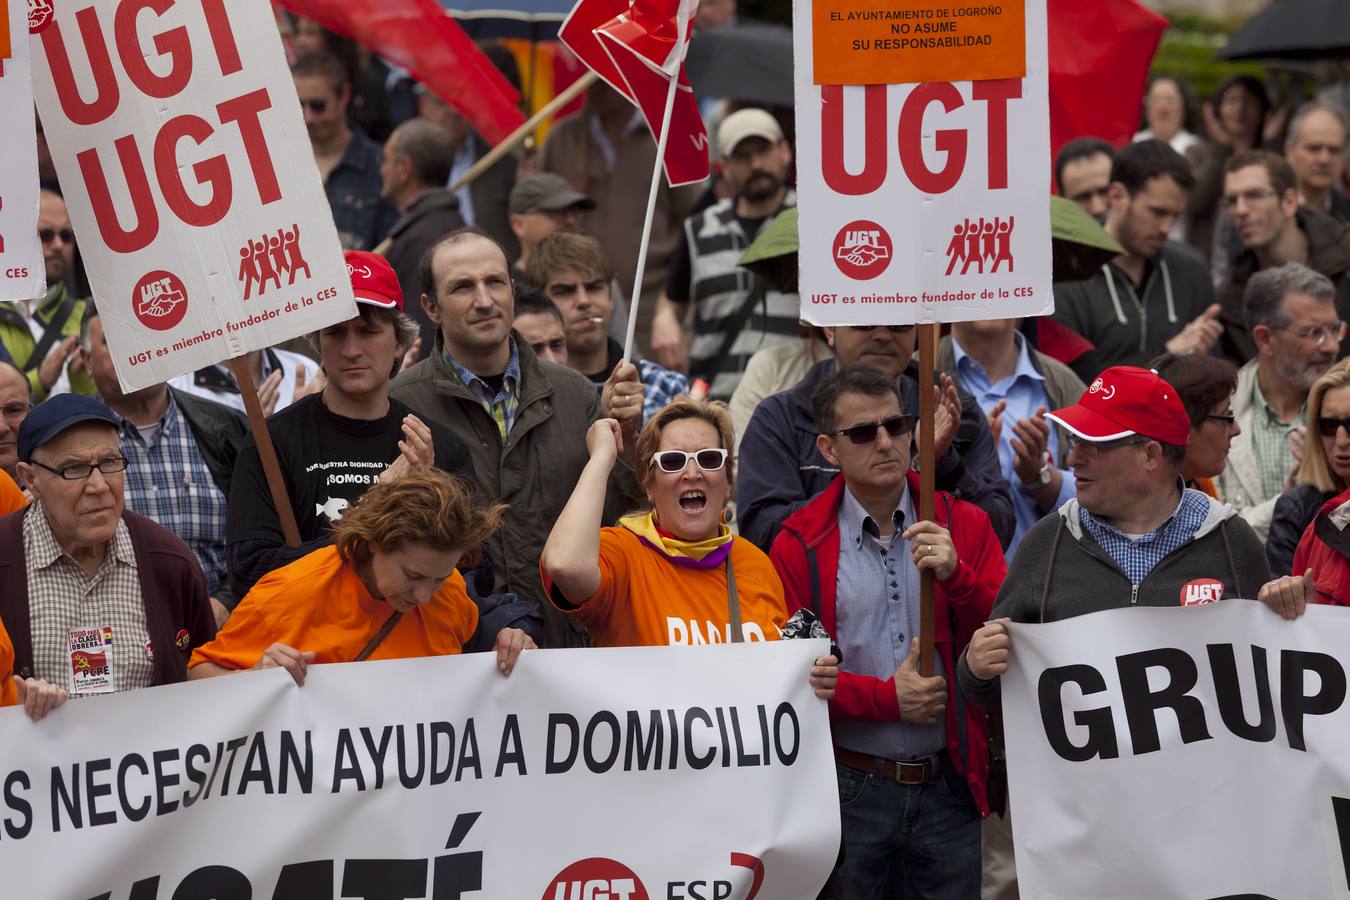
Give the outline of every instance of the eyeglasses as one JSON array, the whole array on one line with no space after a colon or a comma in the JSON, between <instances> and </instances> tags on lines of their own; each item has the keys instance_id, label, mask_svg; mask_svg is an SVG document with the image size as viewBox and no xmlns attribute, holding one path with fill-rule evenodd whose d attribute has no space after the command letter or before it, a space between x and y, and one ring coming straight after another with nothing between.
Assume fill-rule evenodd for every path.
<instances>
[{"instance_id":1,"label":"eyeglasses","mask_svg":"<svg viewBox=\"0 0 1350 900\"><path fill-rule=\"evenodd\" d=\"M853 444L863 445L873 442L876 438L880 429L884 428L890 437L895 438L911 432L914 426L914 416L901 415L888 418L880 422L872 422L862 423L830 433L830 436L846 436Z\"/></svg>"},{"instance_id":2,"label":"eyeglasses","mask_svg":"<svg viewBox=\"0 0 1350 900\"><path fill-rule=\"evenodd\" d=\"M1312 343L1319 346L1325 341L1329 340L1334 344L1340 342L1347 334L1347 322L1338 322L1332 325L1317 326L1289 332L1295 338Z\"/></svg>"},{"instance_id":3,"label":"eyeglasses","mask_svg":"<svg viewBox=\"0 0 1350 900\"><path fill-rule=\"evenodd\" d=\"M128 460L122 457L110 457L100 461L96 464L74 464L57 469L35 460L31 463L58 476L68 481L77 481L89 478L95 469L106 475L114 474L123 472L128 467Z\"/></svg>"},{"instance_id":4,"label":"eyeglasses","mask_svg":"<svg viewBox=\"0 0 1350 900\"><path fill-rule=\"evenodd\" d=\"M316 114L323 114L327 109L330 101L322 99L301 100L301 105Z\"/></svg>"},{"instance_id":5,"label":"eyeglasses","mask_svg":"<svg viewBox=\"0 0 1350 900\"><path fill-rule=\"evenodd\" d=\"M907 325L854 325L846 326L851 330L861 332L868 332L878 328L883 328L891 333L904 333L912 330L917 326L912 323Z\"/></svg>"},{"instance_id":6,"label":"eyeglasses","mask_svg":"<svg viewBox=\"0 0 1350 900\"><path fill-rule=\"evenodd\" d=\"M0 410L0 415L11 421L17 421L22 420L33 407L33 404L29 403L18 402L5 405Z\"/></svg>"},{"instance_id":7,"label":"eyeglasses","mask_svg":"<svg viewBox=\"0 0 1350 900\"><path fill-rule=\"evenodd\" d=\"M1222 423L1227 427L1232 427L1237 419L1234 413L1229 412L1224 414L1208 414L1204 416L1204 420L1210 420Z\"/></svg>"},{"instance_id":8,"label":"eyeglasses","mask_svg":"<svg viewBox=\"0 0 1350 900\"><path fill-rule=\"evenodd\" d=\"M1317 421L1317 427L1319 432L1323 437L1330 438L1335 438L1341 428L1346 429L1348 435L1350 435L1350 418L1319 417Z\"/></svg>"},{"instance_id":9,"label":"eyeglasses","mask_svg":"<svg viewBox=\"0 0 1350 900\"><path fill-rule=\"evenodd\" d=\"M1139 436L1110 441L1098 442L1083 439L1076 435L1069 434L1066 443L1068 453L1072 453L1076 450L1081 450L1083 455L1089 457L1095 457L1103 453L1124 447L1142 445L1148 443L1150 439Z\"/></svg>"},{"instance_id":10,"label":"eyeglasses","mask_svg":"<svg viewBox=\"0 0 1350 900\"><path fill-rule=\"evenodd\" d=\"M75 235L72 229L68 228L57 230L48 228L38 229L38 235L42 244L47 245L52 243L58 236L65 244L73 244L75 240Z\"/></svg>"},{"instance_id":11,"label":"eyeglasses","mask_svg":"<svg viewBox=\"0 0 1350 900\"><path fill-rule=\"evenodd\" d=\"M683 472L692 458L703 472L712 472L721 470L725 465L728 454L727 449L717 448L709 448L691 452L676 450L660 451L653 457L660 470L672 475Z\"/></svg>"},{"instance_id":12,"label":"eyeglasses","mask_svg":"<svg viewBox=\"0 0 1350 900\"><path fill-rule=\"evenodd\" d=\"M1244 201L1249 206L1254 205L1267 198L1278 196L1277 192L1271 189L1255 189L1235 194L1225 195L1220 202L1225 209L1230 210L1235 209L1240 201Z\"/></svg>"}]
</instances>

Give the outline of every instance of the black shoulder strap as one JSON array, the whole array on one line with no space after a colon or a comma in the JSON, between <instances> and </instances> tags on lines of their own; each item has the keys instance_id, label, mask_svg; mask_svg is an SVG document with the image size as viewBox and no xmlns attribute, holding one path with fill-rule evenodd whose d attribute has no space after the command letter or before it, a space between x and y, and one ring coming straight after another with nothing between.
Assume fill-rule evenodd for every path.
<instances>
[{"instance_id":1,"label":"black shoulder strap","mask_svg":"<svg viewBox=\"0 0 1350 900\"><path fill-rule=\"evenodd\" d=\"M44 332L31 354L22 367L26 371L31 371L37 369L55 344L61 337L61 332L72 312L75 304L74 298L67 292L56 312L48 324L44 324Z\"/></svg>"},{"instance_id":2,"label":"black shoulder strap","mask_svg":"<svg viewBox=\"0 0 1350 900\"><path fill-rule=\"evenodd\" d=\"M402 612L395 610L386 620L380 629L365 646L356 657L355 661L364 661L368 659L393 629L401 618Z\"/></svg>"},{"instance_id":3,"label":"black shoulder strap","mask_svg":"<svg viewBox=\"0 0 1350 900\"><path fill-rule=\"evenodd\" d=\"M733 566L732 553L728 552L726 563L727 573L729 616L731 634L730 638L732 643L739 643L744 641L741 613Z\"/></svg>"}]
</instances>

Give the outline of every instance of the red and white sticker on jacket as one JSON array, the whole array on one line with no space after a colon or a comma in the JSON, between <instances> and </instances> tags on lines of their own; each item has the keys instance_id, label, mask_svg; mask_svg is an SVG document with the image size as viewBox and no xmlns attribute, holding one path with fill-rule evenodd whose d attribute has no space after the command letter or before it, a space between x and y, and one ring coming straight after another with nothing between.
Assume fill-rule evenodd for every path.
<instances>
[{"instance_id":1,"label":"red and white sticker on jacket","mask_svg":"<svg viewBox=\"0 0 1350 900\"><path fill-rule=\"evenodd\" d=\"M1210 578L1202 578L1190 581L1182 586L1180 597L1180 604L1185 607L1203 605L1220 601L1222 597L1224 588L1222 581Z\"/></svg>"}]
</instances>

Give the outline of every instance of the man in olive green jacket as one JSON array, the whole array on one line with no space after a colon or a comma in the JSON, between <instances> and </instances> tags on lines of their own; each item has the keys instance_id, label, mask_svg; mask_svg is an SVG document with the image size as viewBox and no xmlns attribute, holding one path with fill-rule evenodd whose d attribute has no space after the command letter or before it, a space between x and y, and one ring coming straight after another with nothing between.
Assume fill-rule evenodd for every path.
<instances>
[{"instance_id":1,"label":"man in olive green jacket","mask_svg":"<svg viewBox=\"0 0 1350 900\"><path fill-rule=\"evenodd\" d=\"M464 228L452 233L428 250L421 267L423 309L441 330L428 357L395 378L390 393L420 415L448 427L468 445L479 488L486 498L510 505L501 528L488 543L496 570L495 592L511 592L538 605L545 622L544 647L585 646L586 631L572 618L559 614L545 596L539 573L539 555L588 458L585 431L602 413L619 419L624 428L627 466L617 466L607 505L607 523L640 504L642 495L630 468L642 403L642 386L631 363L608 381L599 399L590 380L576 371L537 358L526 341L516 339L512 331L514 304L507 256L498 243L476 228Z\"/></svg>"}]
</instances>

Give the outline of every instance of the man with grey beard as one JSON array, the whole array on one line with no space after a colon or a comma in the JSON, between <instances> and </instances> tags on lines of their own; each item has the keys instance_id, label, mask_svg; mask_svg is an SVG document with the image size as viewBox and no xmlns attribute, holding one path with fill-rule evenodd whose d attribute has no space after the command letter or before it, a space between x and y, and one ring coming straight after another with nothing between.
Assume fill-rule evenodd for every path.
<instances>
[{"instance_id":1,"label":"man with grey beard","mask_svg":"<svg viewBox=\"0 0 1350 900\"><path fill-rule=\"evenodd\" d=\"M1242 432L1233 442L1226 467L1216 486L1222 499L1233 505L1265 540L1277 496L1291 485L1302 455L1307 397L1311 386L1336 360L1347 325L1337 317L1334 286L1326 276L1296 262L1254 273L1245 288L1243 302L1246 327L1257 349L1256 357L1241 368L1231 409Z\"/></svg>"}]
</instances>

